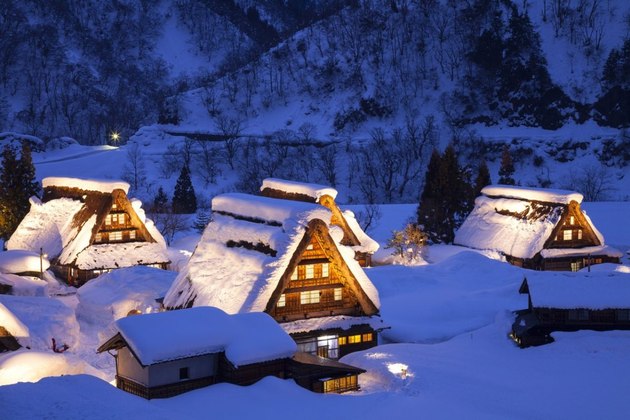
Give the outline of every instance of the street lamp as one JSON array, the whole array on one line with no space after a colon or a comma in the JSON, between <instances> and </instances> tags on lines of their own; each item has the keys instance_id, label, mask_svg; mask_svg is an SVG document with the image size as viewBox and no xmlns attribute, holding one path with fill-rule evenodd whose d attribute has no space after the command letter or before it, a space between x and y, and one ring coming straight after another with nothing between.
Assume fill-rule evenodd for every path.
<instances>
[{"instance_id":1,"label":"street lamp","mask_svg":"<svg viewBox=\"0 0 630 420\"><path fill-rule=\"evenodd\" d=\"M110 134L110 138L113 143L118 143L120 139L120 133L119 133L115 131Z\"/></svg>"}]
</instances>

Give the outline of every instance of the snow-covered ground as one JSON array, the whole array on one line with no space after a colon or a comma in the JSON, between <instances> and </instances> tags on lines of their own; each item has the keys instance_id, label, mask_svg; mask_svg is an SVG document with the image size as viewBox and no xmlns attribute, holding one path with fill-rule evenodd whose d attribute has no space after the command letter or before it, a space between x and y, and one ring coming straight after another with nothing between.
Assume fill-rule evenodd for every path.
<instances>
[{"instance_id":1,"label":"snow-covered ground","mask_svg":"<svg viewBox=\"0 0 630 420\"><path fill-rule=\"evenodd\" d=\"M630 331L554 333L555 342L539 348L518 349L507 337L513 317L511 311L527 307L526 296L517 294L519 285L529 272L463 247L441 245L428 247L423 254L427 264L418 266L380 265L366 270L380 294L382 316L389 329L383 330L381 346L346 356L342 361L365 368L368 372L360 376L361 391L343 395L321 395L308 392L291 382L269 377L250 387L219 384L165 400L146 401L122 392L95 376L112 382L115 371L113 358L107 354L95 355L95 349L112 331L112 322L132 309L151 310L153 299L166 289L176 273L143 267L120 270L92 281L76 295L44 297L0 297L2 303L29 329L33 350L25 349L0 357L0 395L4 418L204 418L211 414L217 418L277 418L279 407L305 418L321 418L322 413L369 418L407 417L458 418L625 418L630 404L626 395L630 385L630 361L627 357ZM630 249L630 224L617 223L630 213L630 202L584 203L584 208L610 244L624 250ZM380 218L369 233L383 245L393 229L400 229L415 213L416 205L382 205ZM188 234L172 245L171 253L190 252L198 235ZM70 348L63 354L53 354L49 340L53 337ZM630 262L626 253L623 268L630 280ZM348 206L357 213L363 206Z\"/></svg>"}]
</instances>

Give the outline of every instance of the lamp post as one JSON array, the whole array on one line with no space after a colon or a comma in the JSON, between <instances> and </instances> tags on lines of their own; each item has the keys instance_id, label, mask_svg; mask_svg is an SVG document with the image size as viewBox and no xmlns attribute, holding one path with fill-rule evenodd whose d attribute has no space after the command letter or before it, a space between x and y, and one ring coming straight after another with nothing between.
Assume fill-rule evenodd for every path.
<instances>
[{"instance_id":1,"label":"lamp post","mask_svg":"<svg viewBox=\"0 0 630 420\"><path fill-rule=\"evenodd\" d=\"M44 279L43 278L43 249L44 248L40 247L40 278Z\"/></svg>"}]
</instances>

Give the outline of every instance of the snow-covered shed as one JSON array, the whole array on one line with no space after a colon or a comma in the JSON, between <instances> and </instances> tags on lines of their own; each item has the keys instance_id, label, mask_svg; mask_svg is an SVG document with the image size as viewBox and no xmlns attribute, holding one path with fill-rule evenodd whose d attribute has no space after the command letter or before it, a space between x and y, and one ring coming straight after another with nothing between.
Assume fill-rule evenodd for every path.
<instances>
[{"instance_id":1,"label":"snow-covered shed","mask_svg":"<svg viewBox=\"0 0 630 420\"><path fill-rule=\"evenodd\" d=\"M218 382L226 382L244 385L253 383L265 376L290 377L303 378L309 364L300 359L295 359L296 344L269 315L262 313L252 313L229 315L216 307L200 307L145 315L133 315L116 321L117 333L98 348L98 352L116 350L117 387L126 391L147 398L157 398L168 397ZM357 389L356 378L363 370L339 363L333 362L333 368L321 368L324 364L317 364L319 374L307 384L300 384L314 390L314 385L338 378L354 377L355 389Z\"/></svg>"},{"instance_id":2,"label":"snow-covered shed","mask_svg":"<svg viewBox=\"0 0 630 420\"><path fill-rule=\"evenodd\" d=\"M571 191L495 185L485 187L475 201L475 207L456 233L454 243L476 249L497 251L505 256L508 262L521 267L540 270L576 271L585 266L609 262L618 263L622 254L617 250L605 244L603 236L595 227L586 213L579 208L583 195Z\"/></svg>"},{"instance_id":3,"label":"snow-covered shed","mask_svg":"<svg viewBox=\"0 0 630 420\"><path fill-rule=\"evenodd\" d=\"M0 302L0 353L19 349L22 345L26 345L29 337L29 330L17 317L12 311Z\"/></svg>"},{"instance_id":4,"label":"snow-covered shed","mask_svg":"<svg viewBox=\"0 0 630 420\"><path fill-rule=\"evenodd\" d=\"M512 334L518 343L524 346L550 341L549 334L554 331L574 331L582 329L597 330L630 330L630 273L599 271L597 272L530 274L521 284L519 292L528 295L528 308L520 312L513 326Z\"/></svg>"},{"instance_id":5,"label":"snow-covered shed","mask_svg":"<svg viewBox=\"0 0 630 420\"><path fill-rule=\"evenodd\" d=\"M123 182L51 177L43 179L43 199L31 198L31 209L6 244L8 250L26 250L47 255L56 274L74 285L81 285L90 279L113 269L138 265L147 265L166 269L169 263L164 239L151 221L147 219L139 201L127 197L129 185Z\"/></svg>"},{"instance_id":6,"label":"snow-covered shed","mask_svg":"<svg viewBox=\"0 0 630 420\"><path fill-rule=\"evenodd\" d=\"M263 196L282 199L317 203L329 209L332 214L330 223L341 228L343 232L342 244L351 247L355 252L355 258L363 268L371 265L371 256L379 249L379 244L367 235L360 226L351 210L347 210L342 212L335 201L338 193L336 189L323 185L271 178L265 178L260 189Z\"/></svg>"},{"instance_id":7,"label":"snow-covered shed","mask_svg":"<svg viewBox=\"0 0 630 420\"><path fill-rule=\"evenodd\" d=\"M371 347L377 344L377 331L382 325L378 317L379 305L378 292L356 260L354 248L343 244L344 230L331 222L332 212L321 204L236 193L217 195L212 201L212 217L187 265L183 268L165 297L164 303L167 308L178 308L194 306L215 306L233 314L238 313L264 311L282 324L283 328L293 336L302 351L336 359L350 352Z\"/></svg>"}]
</instances>

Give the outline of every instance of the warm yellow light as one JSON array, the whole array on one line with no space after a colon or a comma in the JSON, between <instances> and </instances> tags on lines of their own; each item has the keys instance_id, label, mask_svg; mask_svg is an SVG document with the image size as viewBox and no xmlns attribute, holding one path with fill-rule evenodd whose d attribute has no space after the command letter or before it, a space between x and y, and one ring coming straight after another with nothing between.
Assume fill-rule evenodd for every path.
<instances>
[{"instance_id":1,"label":"warm yellow light","mask_svg":"<svg viewBox=\"0 0 630 420\"><path fill-rule=\"evenodd\" d=\"M390 372L395 375L400 376L400 378L404 380L405 379L409 376L413 376L408 372L408 367L406 364L400 363L390 363L386 365L388 366L387 367Z\"/></svg>"},{"instance_id":2,"label":"warm yellow light","mask_svg":"<svg viewBox=\"0 0 630 420\"><path fill-rule=\"evenodd\" d=\"M120 139L120 134L117 132L112 132L110 136L111 140L114 142L118 142Z\"/></svg>"}]
</instances>

